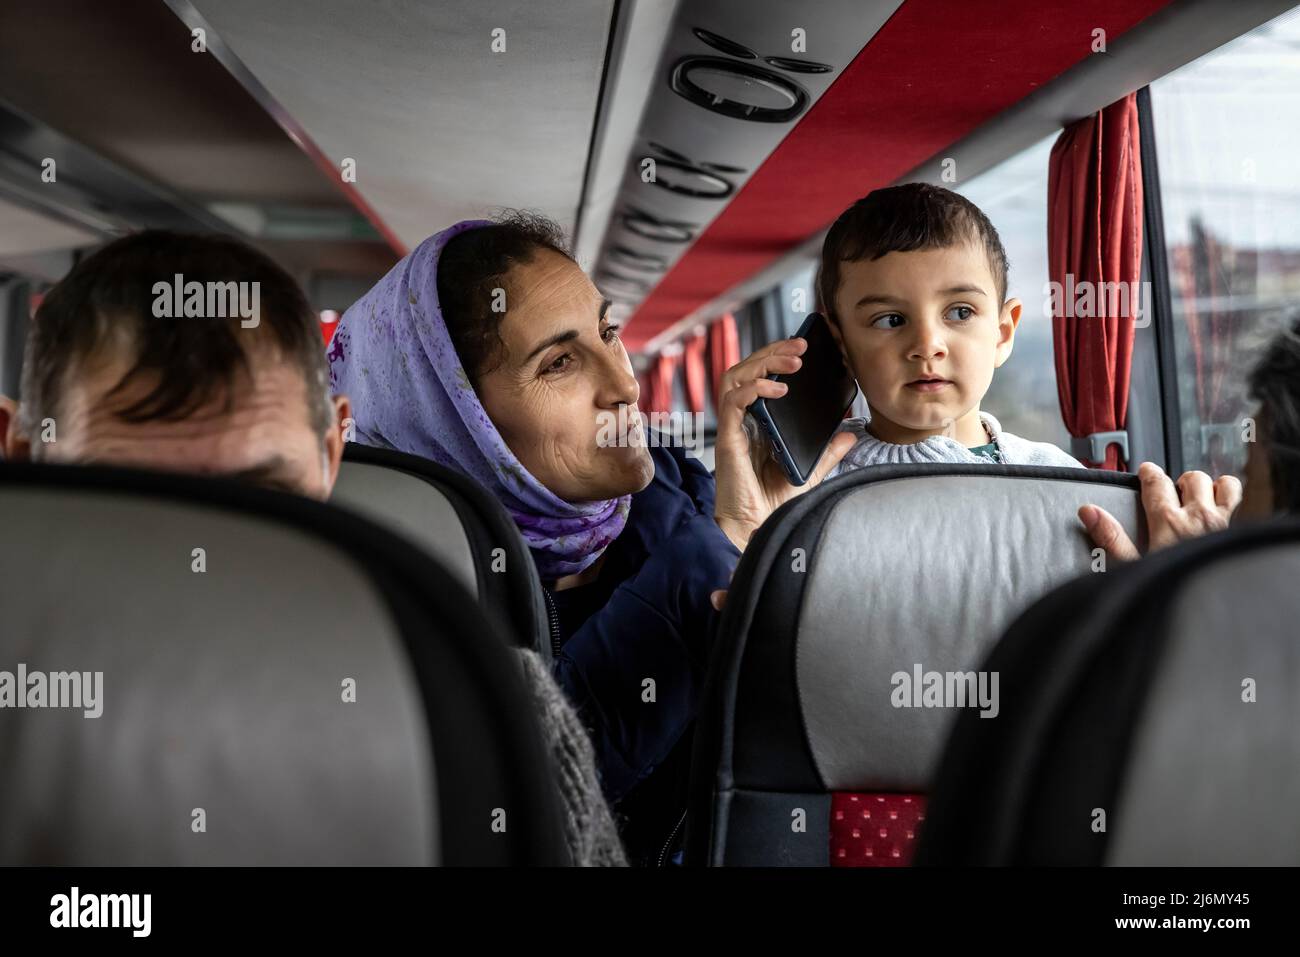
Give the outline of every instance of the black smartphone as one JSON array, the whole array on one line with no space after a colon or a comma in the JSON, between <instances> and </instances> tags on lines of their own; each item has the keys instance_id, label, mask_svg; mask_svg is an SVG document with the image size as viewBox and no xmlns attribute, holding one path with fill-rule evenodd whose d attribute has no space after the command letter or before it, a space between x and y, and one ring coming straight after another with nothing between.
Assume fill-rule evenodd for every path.
<instances>
[{"instance_id":1,"label":"black smartphone","mask_svg":"<svg viewBox=\"0 0 1300 957\"><path fill-rule=\"evenodd\" d=\"M757 399L749 409L764 432L789 481L797 487L805 484L857 395L857 383L843 361L841 353L825 318L820 313L811 313L795 335L808 343L800 367L795 373L769 376L788 385L788 393L777 399Z\"/></svg>"}]
</instances>

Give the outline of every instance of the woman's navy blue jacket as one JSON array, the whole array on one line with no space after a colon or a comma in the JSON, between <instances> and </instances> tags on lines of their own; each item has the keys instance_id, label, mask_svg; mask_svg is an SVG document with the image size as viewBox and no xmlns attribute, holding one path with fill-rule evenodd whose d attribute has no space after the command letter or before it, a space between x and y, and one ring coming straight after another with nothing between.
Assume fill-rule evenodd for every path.
<instances>
[{"instance_id":1,"label":"woman's navy blue jacket","mask_svg":"<svg viewBox=\"0 0 1300 957\"><path fill-rule=\"evenodd\" d=\"M623 824L622 836L630 858L646 860L681 823L690 761L690 729L697 713L718 614L710 604L710 592L727 587L740 553L713 521L715 482L703 465L679 448L651 447L656 474L648 487L633 496L627 526L610 546L596 581L576 588L547 593L560 643L553 672L591 734L606 794Z\"/></svg>"}]
</instances>

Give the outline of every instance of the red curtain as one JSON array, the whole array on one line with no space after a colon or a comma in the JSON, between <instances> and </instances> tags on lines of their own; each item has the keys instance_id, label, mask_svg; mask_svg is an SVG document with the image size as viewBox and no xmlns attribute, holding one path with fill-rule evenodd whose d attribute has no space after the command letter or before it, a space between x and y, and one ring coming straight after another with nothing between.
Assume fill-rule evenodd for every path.
<instances>
[{"instance_id":1,"label":"red curtain","mask_svg":"<svg viewBox=\"0 0 1300 957\"><path fill-rule=\"evenodd\" d=\"M726 370L740 361L738 334L732 313L726 313L709 327L707 336L708 344L709 366L715 409L719 407L722 377Z\"/></svg>"},{"instance_id":2,"label":"red curtain","mask_svg":"<svg viewBox=\"0 0 1300 957\"><path fill-rule=\"evenodd\" d=\"M706 338L703 333L689 338L684 342L683 361L683 369L688 407L692 413L700 414L704 411L706 387L706 373L704 356L706 343Z\"/></svg>"},{"instance_id":3,"label":"red curtain","mask_svg":"<svg viewBox=\"0 0 1300 957\"><path fill-rule=\"evenodd\" d=\"M326 310L320 313L320 325L324 343L328 346L341 317L336 311Z\"/></svg>"},{"instance_id":4,"label":"red curtain","mask_svg":"<svg viewBox=\"0 0 1300 957\"><path fill-rule=\"evenodd\" d=\"M643 401L639 403L640 410L647 413L659 412L667 413L672 411L674 374L679 354L669 355L661 353L652 360L646 376L646 388L643 393Z\"/></svg>"},{"instance_id":5,"label":"red curtain","mask_svg":"<svg viewBox=\"0 0 1300 957\"><path fill-rule=\"evenodd\" d=\"M1123 282L1131 292L1140 288L1143 227L1143 197L1136 96L1132 94L1063 130L1051 152L1048 193L1048 244L1050 279L1059 285L1053 324L1058 395L1063 419L1072 436L1083 437L1095 432L1119 431L1125 428L1134 331L1134 305L1130 296L1127 310L1116 308L1122 301L1110 301L1097 284ZM1118 445L1109 445L1103 462L1085 461L1087 465L1115 470L1124 468ZM1088 287L1080 284L1091 284L1093 309L1075 310L1076 296Z\"/></svg>"}]
</instances>

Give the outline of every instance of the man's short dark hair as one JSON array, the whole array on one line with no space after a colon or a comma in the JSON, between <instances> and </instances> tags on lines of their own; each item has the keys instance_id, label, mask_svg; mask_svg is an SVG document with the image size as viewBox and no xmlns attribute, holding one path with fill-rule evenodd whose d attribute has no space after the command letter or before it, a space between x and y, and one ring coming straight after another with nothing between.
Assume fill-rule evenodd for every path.
<instances>
[{"instance_id":1,"label":"man's short dark hair","mask_svg":"<svg viewBox=\"0 0 1300 957\"><path fill-rule=\"evenodd\" d=\"M446 243L439 256L437 282L439 304L450 337L467 375L475 382L494 367L504 348L499 329L504 313L493 310L495 288L509 289L508 274L517 264L532 262L540 251L549 250L572 260L562 229L551 220L539 214L523 211L505 211L494 225L468 230L458 234Z\"/></svg>"},{"instance_id":2,"label":"man's short dark hair","mask_svg":"<svg viewBox=\"0 0 1300 957\"><path fill-rule=\"evenodd\" d=\"M878 259L889 253L934 249L972 242L983 247L987 255L1000 306L1006 299L1008 264L1005 250L993 225L976 205L958 194L938 186L922 183L911 183L875 190L849 207L834 223L824 240L817 282L818 300L829 318L836 322L835 299L842 276L842 263Z\"/></svg>"},{"instance_id":3,"label":"man's short dark hair","mask_svg":"<svg viewBox=\"0 0 1300 957\"><path fill-rule=\"evenodd\" d=\"M224 396L229 410L238 373L250 373L249 350L257 343L268 343L302 372L312 426L323 437L332 423L327 366L318 319L295 280L266 256L234 238L149 230L118 239L81 261L44 297L28 332L21 388L21 427L34 436L43 418L56 418L68 376L84 361L113 350L122 350L133 364L108 394L122 392L136 376L149 375L155 383L146 395L116 413L123 421L181 420L211 400ZM156 317L155 283L173 284L178 273L184 283L257 283L259 306L256 326L243 327L241 316L224 309L225 317Z\"/></svg>"},{"instance_id":4,"label":"man's short dark hair","mask_svg":"<svg viewBox=\"0 0 1300 957\"><path fill-rule=\"evenodd\" d=\"M1274 512L1300 512L1300 313L1284 329L1271 340L1262 356L1249 375L1250 396L1259 402L1266 422L1264 438L1270 467Z\"/></svg>"}]
</instances>

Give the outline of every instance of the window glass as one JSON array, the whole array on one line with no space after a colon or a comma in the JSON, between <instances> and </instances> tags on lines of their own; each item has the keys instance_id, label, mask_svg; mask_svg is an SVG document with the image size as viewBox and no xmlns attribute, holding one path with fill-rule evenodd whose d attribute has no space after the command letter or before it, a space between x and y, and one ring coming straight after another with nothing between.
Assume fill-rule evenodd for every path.
<instances>
[{"instance_id":1,"label":"window glass","mask_svg":"<svg viewBox=\"0 0 1300 957\"><path fill-rule=\"evenodd\" d=\"M950 187L980 207L998 232L1009 260L1007 297L1020 299L1023 307L1011 357L997 370L980 409L992 414L1006 430L1030 440L1050 442L1069 452L1071 439L1061 417L1055 373L1052 322L1045 291L1049 280L1047 250L1047 198L1050 151L1059 133L1052 135L963 184Z\"/></svg>"},{"instance_id":2,"label":"window glass","mask_svg":"<svg viewBox=\"0 0 1300 957\"><path fill-rule=\"evenodd\" d=\"M1292 11L1150 85L1171 292L1184 468L1207 470L1211 475L1242 474L1254 407L1247 394L1248 370L1291 310L1300 304L1300 186L1295 159L1300 152L1300 125L1294 121L1300 106L1300 17Z\"/></svg>"}]
</instances>

